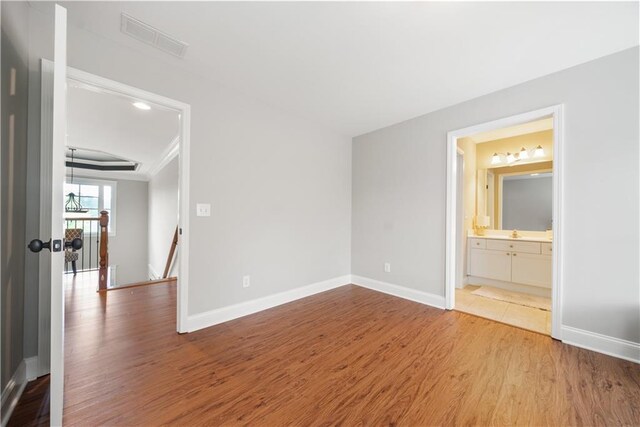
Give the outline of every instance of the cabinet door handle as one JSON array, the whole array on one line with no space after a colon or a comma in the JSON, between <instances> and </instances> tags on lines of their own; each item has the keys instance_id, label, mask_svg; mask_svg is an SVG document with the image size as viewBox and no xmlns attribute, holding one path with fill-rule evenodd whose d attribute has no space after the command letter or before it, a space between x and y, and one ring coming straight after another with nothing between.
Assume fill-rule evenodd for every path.
<instances>
[{"instance_id":1,"label":"cabinet door handle","mask_svg":"<svg viewBox=\"0 0 640 427\"><path fill-rule=\"evenodd\" d=\"M510 253L506 253L507 256L510 256Z\"/></svg>"},{"instance_id":2,"label":"cabinet door handle","mask_svg":"<svg viewBox=\"0 0 640 427\"><path fill-rule=\"evenodd\" d=\"M514 253L513 252L513 256L516 256L518 254Z\"/></svg>"}]
</instances>

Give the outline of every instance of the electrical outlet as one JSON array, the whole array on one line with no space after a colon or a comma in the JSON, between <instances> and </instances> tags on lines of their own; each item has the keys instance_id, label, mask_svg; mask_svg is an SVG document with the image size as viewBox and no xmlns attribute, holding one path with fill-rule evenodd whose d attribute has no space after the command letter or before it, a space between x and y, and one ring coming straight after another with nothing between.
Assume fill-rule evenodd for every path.
<instances>
[{"instance_id":1,"label":"electrical outlet","mask_svg":"<svg viewBox=\"0 0 640 427\"><path fill-rule=\"evenodd\" d=\"M196 203L196 215L200 217L209 217L210 213L211 205L209 204L198 203L197 205Z\"/></svg>"},{"instance_id":2,"label":"electrical outlet","mask_svg":"<svg viewBox=\"0 0 640 427\"><path fill-rule=\"evenodd\" d=\"M247 288L250 287L250 276L248 275L244 276L243 277L243 288Z\"/></svg>"},{"instance_id":3,"label":"electrical outlet","mask_svg":"<svg viewBox=\"0 0 640 427\"><path fill-rule=\"evenodd\" d=\"M386 273L390 273L391 271L391 264L389 263L384 263L384 270Z\"/></svg>"}]
</instances>

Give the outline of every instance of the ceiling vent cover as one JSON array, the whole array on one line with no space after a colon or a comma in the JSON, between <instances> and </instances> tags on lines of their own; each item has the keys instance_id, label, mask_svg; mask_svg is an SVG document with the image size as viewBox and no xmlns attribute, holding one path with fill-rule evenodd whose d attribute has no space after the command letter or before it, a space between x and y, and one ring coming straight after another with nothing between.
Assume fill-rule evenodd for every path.
<instances>
[{"instance_id":1,"label":"ceiling vent cover","mask_svg":"<svg viewBox=\"0 0 640 427\"><path fill-rule=\"evenodd\" d=\"M167 34L124 13L121 13L121 30L122 32L172 55L183 58L189 45L180 41Z\"/></svg>"}]
</instances>

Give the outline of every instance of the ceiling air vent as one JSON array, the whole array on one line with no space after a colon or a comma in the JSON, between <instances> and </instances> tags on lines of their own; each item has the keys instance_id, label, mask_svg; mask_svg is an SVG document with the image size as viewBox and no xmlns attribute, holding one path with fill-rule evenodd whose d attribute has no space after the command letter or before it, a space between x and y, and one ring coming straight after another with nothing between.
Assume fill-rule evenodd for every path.
<instances>
[{"instance_id":1,"label":"ceiling air vent","mask_svg":"<svg viewBox=\"0 0 640 427\"><path fill-rule=\"evenodd\" d=\"M126 34L155 47L165 52L181 58L185 55L188 44L180 41L163 32L128 15L122 12L121 19L121 31Z\"/></svg>"}]
</instances>

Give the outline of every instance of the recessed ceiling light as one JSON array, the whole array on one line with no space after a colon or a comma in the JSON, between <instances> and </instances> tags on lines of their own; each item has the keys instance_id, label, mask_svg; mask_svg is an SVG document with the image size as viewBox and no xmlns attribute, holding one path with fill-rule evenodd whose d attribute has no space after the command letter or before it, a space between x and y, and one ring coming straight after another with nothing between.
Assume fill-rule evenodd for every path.
<instances>
[{"instance_id":1,"label":"recessed ceiling light","mask_svg":"<svg viewBox=\"0 0 640 427\"><path fill-rule=\"evenodd\" d=\"M150 110L151 108L148 104L141 102L134 102L133 105L134 106L139 109L144 110Z\"/></svg>"}]
</instances>

